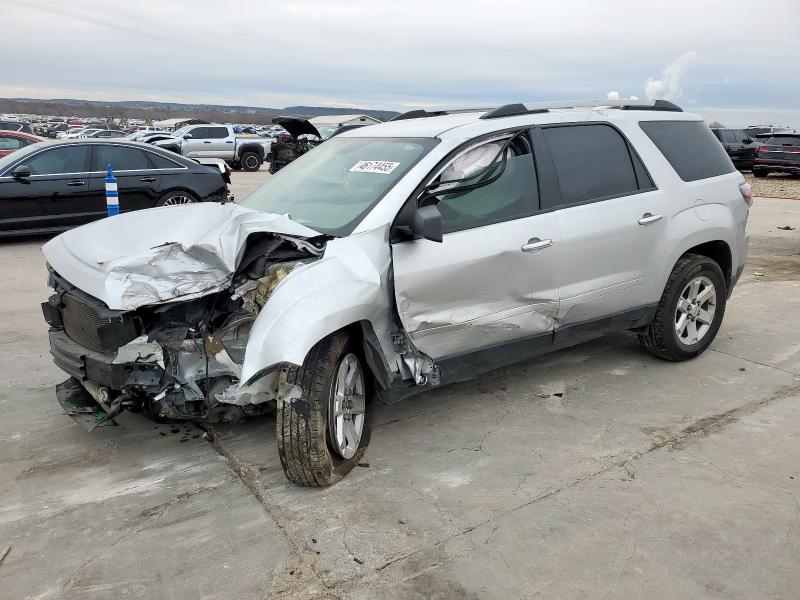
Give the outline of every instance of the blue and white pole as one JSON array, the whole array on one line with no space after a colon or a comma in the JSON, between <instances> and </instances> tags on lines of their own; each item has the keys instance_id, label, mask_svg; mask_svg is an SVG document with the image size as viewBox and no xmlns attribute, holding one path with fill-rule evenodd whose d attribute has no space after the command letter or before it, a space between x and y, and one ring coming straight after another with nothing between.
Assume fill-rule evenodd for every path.
<instances>
[{"instance_id":1,"label":"blue and white pole","mask_svg":"<svg viewBox=\"0 0 800 600\"><path fill-rule=\"evenodd\" d=\"M113 173L112 164L107 164L107 175L105 183L107 210L108 217L109 216L119 215L119 208L118 187L117 180Z\"/></svg>"}]
</instances>

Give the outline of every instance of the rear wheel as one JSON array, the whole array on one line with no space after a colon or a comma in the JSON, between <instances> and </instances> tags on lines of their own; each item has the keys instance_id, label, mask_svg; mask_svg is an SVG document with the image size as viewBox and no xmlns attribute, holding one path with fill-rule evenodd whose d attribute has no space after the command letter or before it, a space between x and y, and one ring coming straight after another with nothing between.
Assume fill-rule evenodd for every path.
<instances>
[{"instance_id":1,"label":"rear wheel","mask_svg":"<svg viewBox=\"0 0 800 600\"><path fill-rule=\"evenodd\" d=\"M261 167L262 161L261 157L257 153L253 152L245 152L241 157L241 162L242 168L246 171L257 171Z\"/></svg>"},{"instance_id":2,"label":"rear wheel","mask_svg":"<svg viewBox=\"0 0 800 600\"><path fill-rule=\"evenodd\" d=\"M287 382L296 386L292 396L299 396L278 403L276 424L279 454L286 477L300 485L317 487L331 485L346 475L362 459L370 438L370 424L366 401L367 375L359 350L348 334L340 332L326 338L312 348L302 366L288 371Z\"/></svg>"},{"instance_id":3,"label":"rear wheel","mask_svg":"<svg viewBox=\"0 0 800 600\"><path fill-rule=\"evenodd\" d=\"M768 172L766 171L761 170L757 169L753 169L752 174L757 178L764 178L768 176Z\"/></svg>"},{"instance_id":4,"label":"rear wheel","mask_svg":"<svg viewBox=\"0 0 800 600\"><path fill-rule=\"evenodd\" d=\"M678 261L669 277L653 320L639 339L645 348L659 358L674 361L691 359L701 354L712 342L722 322L726 305L727 289L724 276L718 264L708 257L688 253Z\"/></svg>"},{"instance_id":5,"label":"rear wheel","mask_svg":"<svg viewBox=\"0 0 800 600\"><path fill-rule=\"evenodd\" d=\"M166 206L171 206L195 203L198 201L196 197L188 191L179 190L178 191L168 192L159 199L156 204L157 207Z\"/></svg>"},{"instance_id":6,"label":"rear wheel","mask_svg":"<svg viewBox=\"0 0 800 600\"><path fill-rule=\"evenodd\" d=\"M242 164L239 162L231 162L230 165L233 170L237 170L237 171L242 169Z\"/></svg>"}]
</instances>

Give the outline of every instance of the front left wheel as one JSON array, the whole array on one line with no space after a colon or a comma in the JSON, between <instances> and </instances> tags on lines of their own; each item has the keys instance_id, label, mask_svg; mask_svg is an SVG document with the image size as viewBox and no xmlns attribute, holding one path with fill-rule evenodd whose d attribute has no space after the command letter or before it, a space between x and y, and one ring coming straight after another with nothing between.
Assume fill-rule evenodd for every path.
<instances>
[{"instance_id":1,"label":"front left wheel","mask_svg":"<svg viewBox=\"0 0 800 600\"><path fill-rule=\"evenodd\" d=\"M296 386L295 393L278 403L276 424L279 455L286 477L298 485L319 487L331 485L346 475L363 457L370 438L370 416L367 410L368 375L358 345L346 332L339 332L324 339L312 348L301 367L290 369L287 374L287 383Z\"/></svg>"}]
</instances>

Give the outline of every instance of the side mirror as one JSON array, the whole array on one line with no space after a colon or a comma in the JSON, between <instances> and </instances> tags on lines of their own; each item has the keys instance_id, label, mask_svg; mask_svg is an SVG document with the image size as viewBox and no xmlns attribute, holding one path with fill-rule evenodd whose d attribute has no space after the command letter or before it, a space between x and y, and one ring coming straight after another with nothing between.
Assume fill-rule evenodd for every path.
<instances>
[{"instance_id":1,"label":"side mirror","mask_svg":"<svg viewBox=\"0 0 800 600\"><path fill-rule=\"evenodd\" d=\"M19 165L13 170L12 175L16 179L20 179L27 178L31 176L31 172L29 168L25 165Z\"/></svg>"},{"instance_id":2,"label":"side mirror","mask_svg":"<svg viewBox=\"0 0 800 600\"><path fill-rule=\"evenodd\" d=\"M443 239L443 232L442 217L438 207L434 204L417 208L413 216L411 229L413 234L422 238L441 243Z\"/></svg>"},{"instance_id":3,"label":"side mirror","mask_svg":"<svg viewBox=\"0 0 800 600\"><path fill-rule=\"evenodd\" d=\"M193 138L192 134L191 134L188 133L183 136L183 139L188 140Z\"/></svg>"},{"instance_id":4,"label":"side mirror","mask_svg":"<svg viewBox=\"0 0 800 600\"><path fill-rule=\"evenodd\" d=\"M748 137L749 138L745 138L741 141L745 144L749 144L753 143L753 141L752 139Z\"/></svg>"}]
</instances>

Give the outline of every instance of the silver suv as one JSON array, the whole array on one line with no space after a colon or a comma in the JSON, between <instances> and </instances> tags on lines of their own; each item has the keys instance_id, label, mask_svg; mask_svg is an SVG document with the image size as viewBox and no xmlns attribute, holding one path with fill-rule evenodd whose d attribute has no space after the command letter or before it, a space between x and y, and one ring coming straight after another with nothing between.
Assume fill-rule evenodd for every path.
<instances>
[{"instance_id":1,"label":"silver suv","mask_svg":"<svg viewBox=\"0 0 800 600\"><path fill-rule=\"evenodd\" d=\"M371 401L390 401L616 331L635 331L645 348L660 358L679 362L702 354L717 334L731 290L742 272L747 250L746 226L751 190L702 120L671 104L600 101L510 105L491 110L406 113L387 123L348 132L327 141L273 176L240 204L199 204L128 213L64 233L44 246L55 292L44 305L54 362L71 376L57 387L57 397L69 414L94 426L111 423L124 408L142 411L159 419L220 421L276 410L278 449L287 478L301 485L326 486L338 480L363 458L370 436Z\"/></svg>"}]
</instances>

